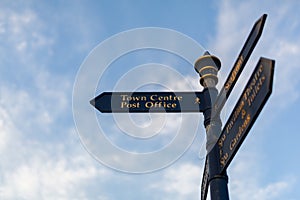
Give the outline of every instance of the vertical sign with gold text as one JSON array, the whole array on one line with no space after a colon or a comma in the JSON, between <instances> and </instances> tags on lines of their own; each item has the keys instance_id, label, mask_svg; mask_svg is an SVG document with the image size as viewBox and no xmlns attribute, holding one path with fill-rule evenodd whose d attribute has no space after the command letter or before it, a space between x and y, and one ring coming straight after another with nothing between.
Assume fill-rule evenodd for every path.
<instances>
[{"instance_id":1,"label":"vertical sign with gold text","mask_svg":"<svg viewBox=\"0 0 300 200\"><path fill-rule=\"evenodd\" d=\"M260 58L258 63L243 92L224 127L216 145L218 144L220 160L219 158L220 169L220 173L224 172L237 152L258 116L272 92L272 88L274 71L274 65L276 61L264 58Z\"/></svg>"},{"instance_id":2,"label":"vertical sign with gold text","mask_svg":"<svg viewBox=\"0 0 300 200\"><path fill-rule=\"evenodd\" d=\"M227 79L224 84L224 85L219 94L214 106L214 113L215 115L221 112L222 109L234 86L238 79L248 60L258 41L262 33L267 16L268 15L264 14L256 21L243 47Z\"/></svg>"}]
</instances>

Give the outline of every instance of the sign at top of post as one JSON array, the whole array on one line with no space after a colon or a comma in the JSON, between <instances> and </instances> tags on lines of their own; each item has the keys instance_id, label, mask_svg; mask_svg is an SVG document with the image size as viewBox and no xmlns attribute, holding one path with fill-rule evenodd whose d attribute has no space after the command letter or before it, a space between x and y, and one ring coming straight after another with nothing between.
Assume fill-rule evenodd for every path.
<instances>
[{"instance_id":1,"label":"sign at top of post","mask_svg":"<svg viewBox=\"0 0 300 200\"><path fill-rule=\"evenodd\" d=\"M221 112L222 109L233 88L237 81L249 58L259 39L262 33L267 15L265 14L264 14L256 21L243 47L238 57L235 62L233 67L227 79L224 84L223 88L222 88L214 105L214 110L213 114L216 115Z\"/></svg>"}]
</instances>

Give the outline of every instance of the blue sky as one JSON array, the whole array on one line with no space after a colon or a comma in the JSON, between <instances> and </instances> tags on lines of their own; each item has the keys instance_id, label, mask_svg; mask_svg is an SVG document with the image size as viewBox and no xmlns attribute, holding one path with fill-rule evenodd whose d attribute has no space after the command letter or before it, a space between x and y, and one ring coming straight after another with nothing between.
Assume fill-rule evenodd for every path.
<instances>
[{"instance_id":1,"label":"blue sky","mask_svg":"<svg viewBox=\"0 0 300 200\"><path fill-rule=\"evenodd\" d=\"M11 1L1 0L0 5L0 156L0 199L95 199L104 200L127 199L198 199L204 160L198 157L205 133L201 119L194 141L184 155L168 167L146 174L137 174L123 173L112 169L95 160L83 147L73 119L72 94L76 76L84 60L97 45L115 34L135 28L152 27L168 28L182 33L193 39L222 60L219 88L226 78L254 22L264 13L268 14L263 34L223 111L222 116L224 124L260 56L276 59L273 93L228 170L229 178L229 187L231 199L281 199L294 200L300 198L298 188L300 176L299 172L300 162L297 158L300 151L298 145L300 138L298 131L300 104L299 76L300 64L298 57L300 50L300 5L298 1L281 2L252 0L248 1L133 1ZM103 91L114 89L119 80L136 66L153 62L160 63L179 72L185 80L172 79L173 75L158 73L131 75L123 88L132 87L142 77L150 81L155 77L155 81L164 81L168 88L175 90L187 89L181 84L187 81L196 89L201 90L198 76L191 65L175 55L157 50L145 50L130 53L119 58L107 70L97 86L97 94ZM142 152L154 151L161 148L172 140L178 127L186 125L183 116L171 115L163 116L131 115L132 120L148 134L164 120L164 126L151 141L133 139L121 133L112 116L94 113L103 129L110 133L105 136L117 145L129 151ZM145 85L139 90L167 89L156 85ZM202 119L201 114L189 116Z\"/></svg>"}]
</instances>

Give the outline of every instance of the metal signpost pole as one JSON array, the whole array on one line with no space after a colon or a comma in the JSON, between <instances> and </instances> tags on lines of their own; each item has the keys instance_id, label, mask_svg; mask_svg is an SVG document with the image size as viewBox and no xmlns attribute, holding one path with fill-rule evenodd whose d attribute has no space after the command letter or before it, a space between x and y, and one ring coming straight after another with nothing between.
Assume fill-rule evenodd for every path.
<instances>
[{"instance_id":1,"label":"metal signpost pole","mask_svg":"<svg viewBox=\"0 0 300 200\"><path fill-rule=\"evenodd\" d=\"M213 111L212 107L214 104L218 95L218 90L216 89L216 85L218 81L217 74L221 66L220 60L216 57L207 52L195 62L195 70L199 73L200 77L200 83L204 88L203 95L207 103L206 107L203 112L204 116L204 125L206 129L207 138L207 142L206 146L208 154L207 160L209 176L208 181L209 186L210 184L211 198L213 200L229 200L229 196L227 184L228 182L228 177L226 171L221 174L219 173L220 171L218 163L220 158L219 157L219 150L216 145L214 145L217 141L221 132L222 124L219 114L212 113ZM207 194L201 194L205 196ZM203 186L204 188L207 186Z\"/></svg>"}]
</instances>

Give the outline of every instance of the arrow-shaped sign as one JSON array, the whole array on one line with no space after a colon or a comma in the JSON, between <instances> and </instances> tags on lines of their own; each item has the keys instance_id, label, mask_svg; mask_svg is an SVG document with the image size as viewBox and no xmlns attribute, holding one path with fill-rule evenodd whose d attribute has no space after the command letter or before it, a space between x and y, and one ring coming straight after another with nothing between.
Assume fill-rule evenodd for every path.
<instances>
[{"instance_id":1,"label":"arrow-shaped sign","mask_svg":"<svg viewBox=\"0 0 300 200\"><path fill-rule=\"evenodd\" d=\"M272 88L274 72L274 65L276 61L264 58L260 58L260 59L244 90L232 112L227 122L224 127L216 145L218 145L220 156L219 162L220 166L220 173L224 172L228 166L244 140L258 116L272 92Z\"/></svg>"},{"instance_id":2,"label":"arrow-shaped sign","mask_svg":"<svg viewBox=\"0 0 300 200\"><path fill-rule=\"evenodd\" d=\"M249 58L259 39L262 33L267 15L263 14L255 23L242 49L226 81L218 96L214 105L214 115L216 115L221 112L222 109L233 88L237 81Z\"/></svg>"},{"instance_id":3,"label":"arrow-shaped sign","mask_svg":"<svg viewBox=\"0 0 300 200\"><path fill-rule=\"evenodd\" d=\"M102 113L110 113L114 112L119 113L127 113L129 112L134 113L157 112L202 112L206 107L206 102L203 92L105 92L90 101L91 104Z\"/></svg>"}]
</instances>

